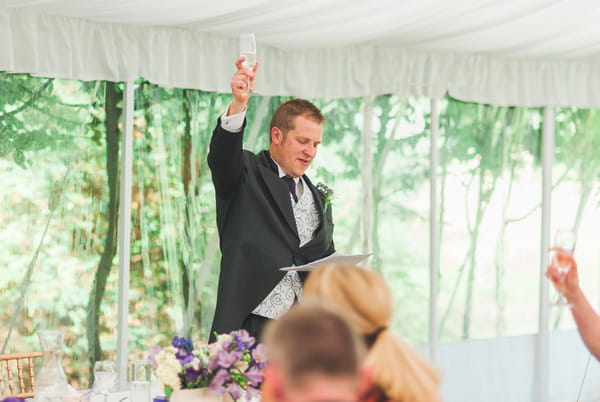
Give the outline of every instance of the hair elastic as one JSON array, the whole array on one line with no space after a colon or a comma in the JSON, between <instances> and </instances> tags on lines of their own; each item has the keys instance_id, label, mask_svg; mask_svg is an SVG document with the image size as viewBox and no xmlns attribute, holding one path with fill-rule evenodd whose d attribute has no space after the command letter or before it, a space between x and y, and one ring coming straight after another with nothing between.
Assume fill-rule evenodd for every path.
<instances>
[{"instance_id":1,"label":"hair elastic","mask_svg":"<svg viewBox=\"0 0 600 402\"><path fill-rule=\"evenodd\" d=\"M370 334L364 335L364 338L367 348L371 348L375 342L380 333L387 329L386 325L381 327L377 328L375 331Z\"/></svg>"}]
</instances>

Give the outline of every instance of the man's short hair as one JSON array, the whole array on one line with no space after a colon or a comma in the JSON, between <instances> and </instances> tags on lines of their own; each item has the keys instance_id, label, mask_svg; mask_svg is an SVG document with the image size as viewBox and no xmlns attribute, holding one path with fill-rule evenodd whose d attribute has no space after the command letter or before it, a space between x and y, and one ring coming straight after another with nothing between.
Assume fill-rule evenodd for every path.
<instances>
[{"instance_id":1,"label":"man's short hair","mask_svg":"<svg viewBox=\"0 0 600 402\"><path fill-rule=\"evenodd\" d=\"M325 119L320 110L314 104L307 100L298 98L295 98L281 103L274 113L271 120L270 126L270 130L274 127L278 127L284 134L295 128L294 126L296 117L301 116L309 120L322 125L325 123Z\"/></svg>"},{"instance_id":2,"label":"man's short hair","mask_svg":"<svg viewBox=\"0 0 600 402\"><path fill-rule=\"evenodd\" d=\"M296 305L280 318L270 322L265 329L264 340L269 358L269 362L277 365L281 370L283 375L291 386L297 388L303 387L304 380L308 380L314 375L321 375L331 378L338 378L343 377L356 379L357 385L360 378L361 366L364 353L364 346L361 339L354 328L338 310L323 302L306 301L300 304Z\"/></svg>"}]
</instances>

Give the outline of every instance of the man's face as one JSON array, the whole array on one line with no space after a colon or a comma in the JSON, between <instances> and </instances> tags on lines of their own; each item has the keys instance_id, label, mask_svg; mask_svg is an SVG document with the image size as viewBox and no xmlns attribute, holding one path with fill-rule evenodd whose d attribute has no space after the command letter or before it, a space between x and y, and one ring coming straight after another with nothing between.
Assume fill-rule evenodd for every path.
<instances>
[{"instance_id":1,"label":"man's face","mask_svg":"<svg viewBox=\"0 0 600 402\"><path fill-rule=\"evenodd\" d=\"M278 127L273 127L271 131L271 144L269 150L272 157L281 167L286 174L292 177L299 177L303 175L315 157L317 152L317 146L321 143L323 128L321 124L312 121L300 116L295 118L293 129L284 134Z\"/></svg>"}]
</instances>

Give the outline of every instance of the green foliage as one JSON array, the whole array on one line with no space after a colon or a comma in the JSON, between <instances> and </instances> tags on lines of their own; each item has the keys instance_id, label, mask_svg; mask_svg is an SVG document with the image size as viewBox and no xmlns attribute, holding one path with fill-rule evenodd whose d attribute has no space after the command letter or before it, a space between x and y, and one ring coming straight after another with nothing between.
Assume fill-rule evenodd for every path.
<instances>
[{"instance_id":1,"label":"green foliage","mask_svg":"<svg viewBox=\"0 0 600 402\"><path fill-rule=\"evenodd\" d=\"M39 245L41 251L25 294L25 305L8 346L11 350L36 349L35 331L43 327L62 327L69 333L66 352L72 383L86 386L88 350L85 325L93 281L110 229L106 212L109 201L108 160L119 160L107 150L105 84L29 77L25 75L0 73L0 175L3 183L0 270L0 319L9 322L26 269ZM227 106L231 95L176 88L164 88L139 79L134 94L134 114L129 326L131 358L145 358L150 347L180 334L198 341L207 339L215 303L220 258L216 231L214 193L206 160L211 134L218 116ZM404 99L389 94L369 98L313 99L327 118L321 147L309 174L315 183L321 181L334 190L335 242L340 252L374 251L372 266L388 278L396 303L395 329L415 344L427 341L428 288L429 158L429 100L414 98ZM499 297L508 290L499 278L492 292L477 294L474 280L487 206L499 196L498 181L513 182L520 173L540 163L540 110L464 103L448 97L441 101L439 157L441 245L452 244L447 223L458 219L445 215L450 192L465 194L468 213L462 220L469 245L459 252L464 262L443 269L439 288L448 324L442 329L445 341L472 335L470 307L494 291ZM598 182L600 166L594 162L598 144L595 130L600 124L600 114L588 110L562 109L557 113L556 161L565 170L567 178L581 184ZM104 357L115 358L116 349L117 257L113 257L99 310L99 337ZM270 117L277 106L288 97L255 97L248 104L245 146L253 151L268 148ZM363 170L363 139L365 130L370 130L372 170ZM363 216L363 177L370 179L372 202L368 217ZM447 184L458 178L465 189L445 189ZM500 239L514 215L504 214ZM43 224L50 221L46 239L41 239ZM371 233L364 234L365 217L371 222ZM500 262L497 271L501 279L504 271ZM511 193L507 190L505 202L509 204Z\"/></svg>"}]
</instances>

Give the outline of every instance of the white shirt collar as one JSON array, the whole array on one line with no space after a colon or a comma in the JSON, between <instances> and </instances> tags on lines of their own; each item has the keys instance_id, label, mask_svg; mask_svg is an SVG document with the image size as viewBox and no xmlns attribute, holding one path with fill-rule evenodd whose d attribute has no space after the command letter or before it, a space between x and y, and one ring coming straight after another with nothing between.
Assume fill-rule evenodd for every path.
<instances>
[{"instance_id":1,"label":"white shirt collar","mask_svg":"<svg viewBox=\"0 0 600 402\"><path fill-rule=\"evenodd\" d=\"M278 169L278 173L280 178L285 176L287 175L282 169L280 165L272 158L271 158L277 167ZM300 181L300 177L294 177L293 179L297 186Z\"/></svg>"}]
</instances>

